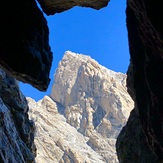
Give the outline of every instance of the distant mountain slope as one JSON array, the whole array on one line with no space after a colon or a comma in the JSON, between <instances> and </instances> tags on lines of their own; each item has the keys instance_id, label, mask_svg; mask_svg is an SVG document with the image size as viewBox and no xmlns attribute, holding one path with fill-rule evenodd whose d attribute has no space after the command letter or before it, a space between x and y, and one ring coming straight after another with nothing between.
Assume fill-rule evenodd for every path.
<instances>
[{"instance_id":1,"label":"distant mountain slope","mask_svg":"<svg viewBox=\"0 0 163 163\"><path fill-rule=\"evenodd\" d=\"M87 56L81 54L77 54L67 51L60 62L55 74L55 80L50 97L46 96L43 99L36 103L33 99L27 98L29 105L31 119L35 121L36 127L36 134L35 141L37 149L37 155L36 162L39 163L70 163L114 163L118 162L116 154L115 145L116 139L121 129L125 125L131 110L133 109L134 105L132 100L128 94L126 88L126 75L121 73L117 73L106 68L100 65L94 60Z\"/></svg>"}]
</instances>

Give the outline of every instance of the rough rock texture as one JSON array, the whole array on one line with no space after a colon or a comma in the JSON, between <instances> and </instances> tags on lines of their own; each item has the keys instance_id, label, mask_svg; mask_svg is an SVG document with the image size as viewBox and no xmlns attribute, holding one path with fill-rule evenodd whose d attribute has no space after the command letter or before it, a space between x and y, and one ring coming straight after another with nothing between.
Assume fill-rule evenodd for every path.
<instances>
[{"instance_id":1,"label":"rough rock texture","mask_svg":"<svg viewBox=\"0 0 163 163\"><path fill-rule=\"evenodd\" d=\"M126 12L127 16L127 23L131 61L130 67L128 73L128 81L127 83L128 87L128 91L134 100L135 102L135 108L129 119L127 125L122 131L118 138L117 145L117 151L120 162L152 162L150 163L159 162L163 162L163 97L163 30L163 24L159 21L163 19L163 5L162 1L158 0L154 2L145 0L146 1L140 0L127 0L127 8ZM133 128L137 128L138 132L134 132ZM133 136L135 141L140 143L133 143ZM126 141L129 144L125 144ZM131 155L131 151L133 152Z\"/></svg>"},{"instance_id":2,"label":"rough rock texture","mask_svg":"<svg viewBox=\"0 0 163 163\"><path fill-rule=\"evenodd\" d=\"M51 66L52 58L52 54L50 50L49 42L48 38L49 33L46 20L41 12L37 6L35 0L24 0L20 1L2 1L0 7L0 20L1 24L0 33L0 67L11 75L20 80L24 82L29 83L38 89L42 91L46 90L50 80L49 77L49 73Z\"/></svg>"},{"instance_id":3,"label":"rough rock texture","mask_svg":"<svg viewBox=\"0 0 163 163\"><path fill-rule=\"evenodd\" d=\"M88 138L79 133L77 130L66 122L66 118L63 115L59 114L58 110L62 110L64 108L60 104L53 101L50 97L46 96L44 98L36 103L33 99L29 98L27 98L30 109L30 110L29 114L32 120L34 120L36 127L35 143L37 148L37 153L36 162L39 163L48 163L46 162L52 163L56 162L57 163L65 163L63 162L70 163L68 162L75 163L95 163L99 162L100 163L105 163L102 161L102 157L87 145Z\"/></svg>"},{"instance_id":4,"label":"rough rock texture","mask_svg":"<svg viewBox=\"0 0 163 163\"><path fill-rule=\"evenodd\" d=\"M162 127L163 119L163 114L162 110L163 106L163 49L163 25L161 22L163 19L163 4L161 0L152 1L150 0L127 0L127 24L129 40L129 44L131 57L131 64L128 73L128 90L135 102L135 108L130 117L126 127L122 131L118 139L117 146L118 157L121 162L147 162L151 159L151 162L163 162L163 143L162 139L163 135ZM1 24L0 35L0 67L11 75L24 82L28 82L38 89L43 91L47 88L49 81L49 72L51 65L52 56L48 42L48 30L45 19L39 9L38 9L34 0L24 0L22 1L2 1L0 7L0 20ZM85 110L80 110L77 103L77 106L70 105L69 108L65 108L65 115L69 123L77 128L77 130L86 135L91 136L93 132L100 133L103 137L107 137L109 132L114 138L118 132L119 120L124 124L126 122L122 119L127 117L121 113L119 106L119 100L113 104L117 105L118 109L110 115L105 107L100 103L100 99L92 96L93 92L96 96L97 85L87 85L88 90L93 87L95 90L81 95L85 102ZM92 7L97 9L107 5L108 1L79 1L80 3L74 0L68 2L58 1L40 1L39 1L44 11L47 15L63 11L72 7L75 5ZM19 114L24 114L27 122L29 117L26 117L26 110L11 116L13 102L8 100L8 96L5 98L1 99L1 129L0 134L5 134L12 130L4 128L10 118L15 119L14 123L17 125L23 121L17 122ZM66 100L64 104L73 104L70 94L71 88L65 92ZM13 131L18 133L21 132L26 133L23 129L17 131L10 120L11 124L6 127L12 126ZM95 147L100 142L90 138L89 144L96 144ZM87 74L90 74L91 69L86 63ZM86 74L78 74L84 76L86 81L88 81ZM89 80L93 80L100 77L97 75ZM22 153L20 161L23 157L27 159L31 157L25 157ZM4 157L3 147L0 155ZM99 114L101 121L96 120ZM103 130L103 126L107 126L107 130ZM137 128L138 132L134 132L133 128ZM69 110L74 110L73 116ZM8 145L5 151L9 149L10 145ZM133 136L135 142L132 144ZM86 120L81 118L86 116ZM11 160L14 155L10 155ZM84 67L81 67L81 73ZM3 102L7 100L8 104ZM105 100L102 103L107 104ZM116 132L112 131L114 127ZM125 150L125 156L122 155ZM2 157L0 161L6 158ZM118 121L114 122L114 118ZM21 143L19 141L14 144ZM93 81L89 84L94 84ZM100 108L97 105L98 101ZM132 156L130 151L133 151ZM84 87L81 83L82 89ZM141 155L145 153L148 155ZM125 145L123 142L127 142ZM80 91L80 86L78 90ZM104 95L105 98L105 90Z\"/></svg>"},{"instance_id":5,"label":"rough rock texture","mask_svg":"<svg viewBox=\"0 0 163 163\"><path fill-rule=\"evenodd\" d=\"M52 15L56 13L59 13L69 9L75 6L90 7L96 9L100 9L107 6L107 5L110 0L38 0L38 1L40 4L44 12L48 15Z\"/></svg>"},{"instance_id":6,"label":"rough rock texture","mask_svg":"<svg viewBox=\"0 0 163 163\"><path fill-rule=\"evenodd\" d=\"M4 71L0 70L0 162L3 163L23 163L27 162L30 163L34 162L34 158L33 153L35 153L34 138L34 125L32 121L29 121L28 116L27 114L28 110L27 102L25 98L19 90L19 88L17 84L17 81L5 73Z\"/></svg>"},{"instance_id":7,"label":"rough rock texture","mask_svg":"<svg viewBox=\"0 0 163 163\"><path fill-rule=\"evenodd\" d=\"M146 139L145 134L140 123L140 121L136 113L135 109L132 111L126 126L123 128L118 137L117 145L118 147L118 156L120 156L120 162L124 162L124 163L128 162L135 163L146 163L144 162L151 163L157 163L158 161L158 160L155 155L148 146L147 144L147 140Z\"/></svg>"},{"instance_id":8,"label":"rough rock texture","mask_svg":"<svg viewBox=\"0 0 163 163\"><path fill-rule=\"evenodd\" d=\"M65 115L69 123L78 129L81 133L85 134L95 128L105 136L114 137L114 139L119 132L119 129L125 124L130 112L133 107L133 103L130 97L127 92L126 85L126 75L120 73L116 73L100 65L94 60L87 56L77 54L67 51L64 56L62 60L59 64L59 66L55 74L55 82L52 89L51 98L55 101L61 103L65 108ZM102 131L101 129L103 125L108 126L108 131ZM87 121L84 120L87 119Z\"/></svg>"},{"instance_id":9,"label":"rough rock texture","mask_svg":"<svg viewBox=\"0 0 163 163\"><path fill-rule=\"evenodd\" d=\"M126 123L128 117L133 106L133 102L127 92L126 85L126 75L121 73L117 73L107 69L99 64L88 56L77 54L67 51L59 64L59 66L55 74L55 82L52 89L51 98L47 96L42 100L37 103L28 98L31 119L36 123L36 137L35 141L37 148L37 153L36 162L60 162L67 162L82 162L97 162L114 163L118 162L115 149L115 144L117 136L122 128Z\"/></svg>"}]
</instances>

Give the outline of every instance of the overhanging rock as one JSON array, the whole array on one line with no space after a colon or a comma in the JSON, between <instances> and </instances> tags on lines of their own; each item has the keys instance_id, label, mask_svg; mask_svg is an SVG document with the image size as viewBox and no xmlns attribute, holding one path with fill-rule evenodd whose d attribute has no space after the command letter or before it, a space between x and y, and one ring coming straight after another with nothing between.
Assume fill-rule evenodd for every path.
<instances>
[{"instance_id":1,"label":"overhanging rock","mask_svg":"<svg viewBox=\"0 0 163 163\"><path fill-rule=\"evenodd\" d=\"M111 0L38 0L38 1L40 4L44 12L48 15L52 15L56 13L59 13L69 9L75 6L88 7L95 9L100 9L107 6L109 1Z\"/></svg>"},{"instance_id":2,"label":"overhanging rock","mask_svg":"<svg viewBox=\"0 0 163 163\"><path fill-rule=\"evenodd\" d=\"M47 22L42 13L37 6L34 0L24 0L20 1L2 1L0 7L0 20L1 24L0 37L0 67L14 77L19 80L30 84L38 89L42 91L46 90L49 84L50 79L49 78L49 74L51 66L52 60L52 53L50 49L49 42L49 31L47 26Z\"/></svg>"}]
</instances>

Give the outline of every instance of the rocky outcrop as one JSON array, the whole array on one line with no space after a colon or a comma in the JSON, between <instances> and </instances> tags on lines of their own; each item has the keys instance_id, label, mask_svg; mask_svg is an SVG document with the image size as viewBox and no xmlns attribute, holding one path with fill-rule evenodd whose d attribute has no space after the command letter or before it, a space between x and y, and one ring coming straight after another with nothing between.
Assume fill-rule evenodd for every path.
<instances>
[{"instance_id":1,"label":"rocky outcrop","mask_svg":"<svg viewBox=\"0 0 163 163\"><path fill-rule=\"evenodd\" d=\"M17 81L5 73L4 71L0 70L0 124L0 162L3 163L17 163L34 162L34 155L35 151L34 140L34 127L35 129L33 122L28 119L28 107L27 102L25 98L19 90L19 88L17 84Z\"/></svg>"},{"instance_id":2,"label":"rocky outcrop","mask_svg":"<svg viewBox=\"0 0 163 163\"><path fill-rule=\"evenodd\" d=\"M118 162L116 154L115 145L116 139L120 131L125 124L132 108L134 107L133 102L127 92L126 85L126 75L121 73L117 73L107 69L99 64L88 56L77 54L67 51L59 64L55 74L55 80L50 97L45 96L42 100L36 103L35 101L29 98L28 99L30 110L30 116L36 125L36 136L35 141L37 148L37 153L36 162L58 162L66 162L67 159L70 162L97 162L114 163Z\"/></svg>"},{"instance_id":3,"label":"rocky outcrop","mask_svg":"<svg viewBox=\"0 0 163 163\"><path fill-rule=\"evenodd\" d=\"M0 7L0 20L1 24L0 35L0 67L15 78L24 82L29 83L38 89L42 91L46 90L49 84L50 79L49 78L49 74L51 66L52 58L52 54L50 50L49 42L48 37L49 37L49 33L46 20L40 10L37 6L35 0L23 0L21 1L2 1Z\"/></svg>"},{"instance_id":4,"label":"rocky outcrop","mask_svg":"<svg viewBox=\"0 0 163 163\"><path fill-rule=\"evenodd\" d=\"M139 1L131 0L127 0L127 8L126 12L127 16L127 23L131 61L130 67L128 71L128 80L127 84L128 86L128 90L135 102L135 106L134 113L130 115L129 121L126 126L122 131L118 138L117 145L117 151L120 162L151 162L151 163L163 161L163 114L162 110L163 106L163 51L163 25L159 22L163 18L162 2L158 0L154 2L138 0ZM132 128L137 128L138 132L136 133ZM140 142L138 143L133 143L133 137L135 142ZM128 142L128 145L123 143ZM133 152L131 155L131 151Z\"/></svg>"},{"instance_id":5,"label":"rocky outcrop","mask_svg":"<svg viewBox=\"0 0 163 163\"><path fill-rule=\"evenodd\" d=\"M38 0L38 1L40 4L44 12L48 15L53 15L53 14L62 12L71 8L75 6L88 7L90 7L96 9L100 9L107 6L107 5L110 0L88 0L90 1L82 0Z\"/></svg>"},{"instance_id":6,"label":"rocky outcrop","mask_svg":"<svg viewBox=\"0 0 163 163\"><path fill-rule=\"evenodd\" d=\"M88 138L79 133L77 130L66 122L66 118L63 115L59 114L59 110L60 110L64 109L62 105L53 101L50 97L46 96L44 98L36 103L33 99L29 98L27 98L30 109L30 110L29 114L31 119L35 122L36 126L35 144L36 144L37 149L37 153L36 162L39 163L48 163L46 162L52 163L56 162L57 163L71 162L72 163L81 163L85 162L90 163L94 163L98 162L100 163L104 163L102 157L87 145Z\"/></svg>"},{"instance_id":7,"label":"rocky outcrop","mask_svg":"<svg viewBox=\"0 0 163 163\"><path fill-rule=\"evenodd\" d=\"M120 128L125 124L130 112L133 107L133 104L131 99L127 92L126 85L126 75L120 73L116 73L100 65L94 60L87 56L77 54L67 51L64 56L62 60L59 64L59 66L55 74L55 80L50 97L55 101L61 103L65 108L65 115L67 118L68 123L69 123L80 131L81 133L86 134L91 130L96 129L100 132L106 137L113 137L115 138L118 133ZM101 129L103 125L108 127L108 131L102 131Z\"/></svg>"}]
</instances>

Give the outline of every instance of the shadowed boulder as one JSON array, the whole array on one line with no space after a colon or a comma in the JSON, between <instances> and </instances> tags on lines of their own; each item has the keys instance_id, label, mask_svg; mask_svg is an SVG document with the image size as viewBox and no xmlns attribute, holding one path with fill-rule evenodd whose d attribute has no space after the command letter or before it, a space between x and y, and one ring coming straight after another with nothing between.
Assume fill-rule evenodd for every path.
<instances>
[{"instance_id":1,"label":"shadowed boulder","mask_svg":"<svg viewBox=\"0 0 163 163\"><path fill-rule=\"evenodd\" d=\"M42 13L37 6L34 0L24 0L22 1L2 1L0 7L0 20L1 24L0 35L0 67L11 75L19 80L30 84L38 89L42 91L46 90L49 84L50 79L49 78L49 72L51 67L52 57L52 53L50 49L48 37L49 37L49 33L47 25L47 22Z\"/></svg>"}]
</instances>

